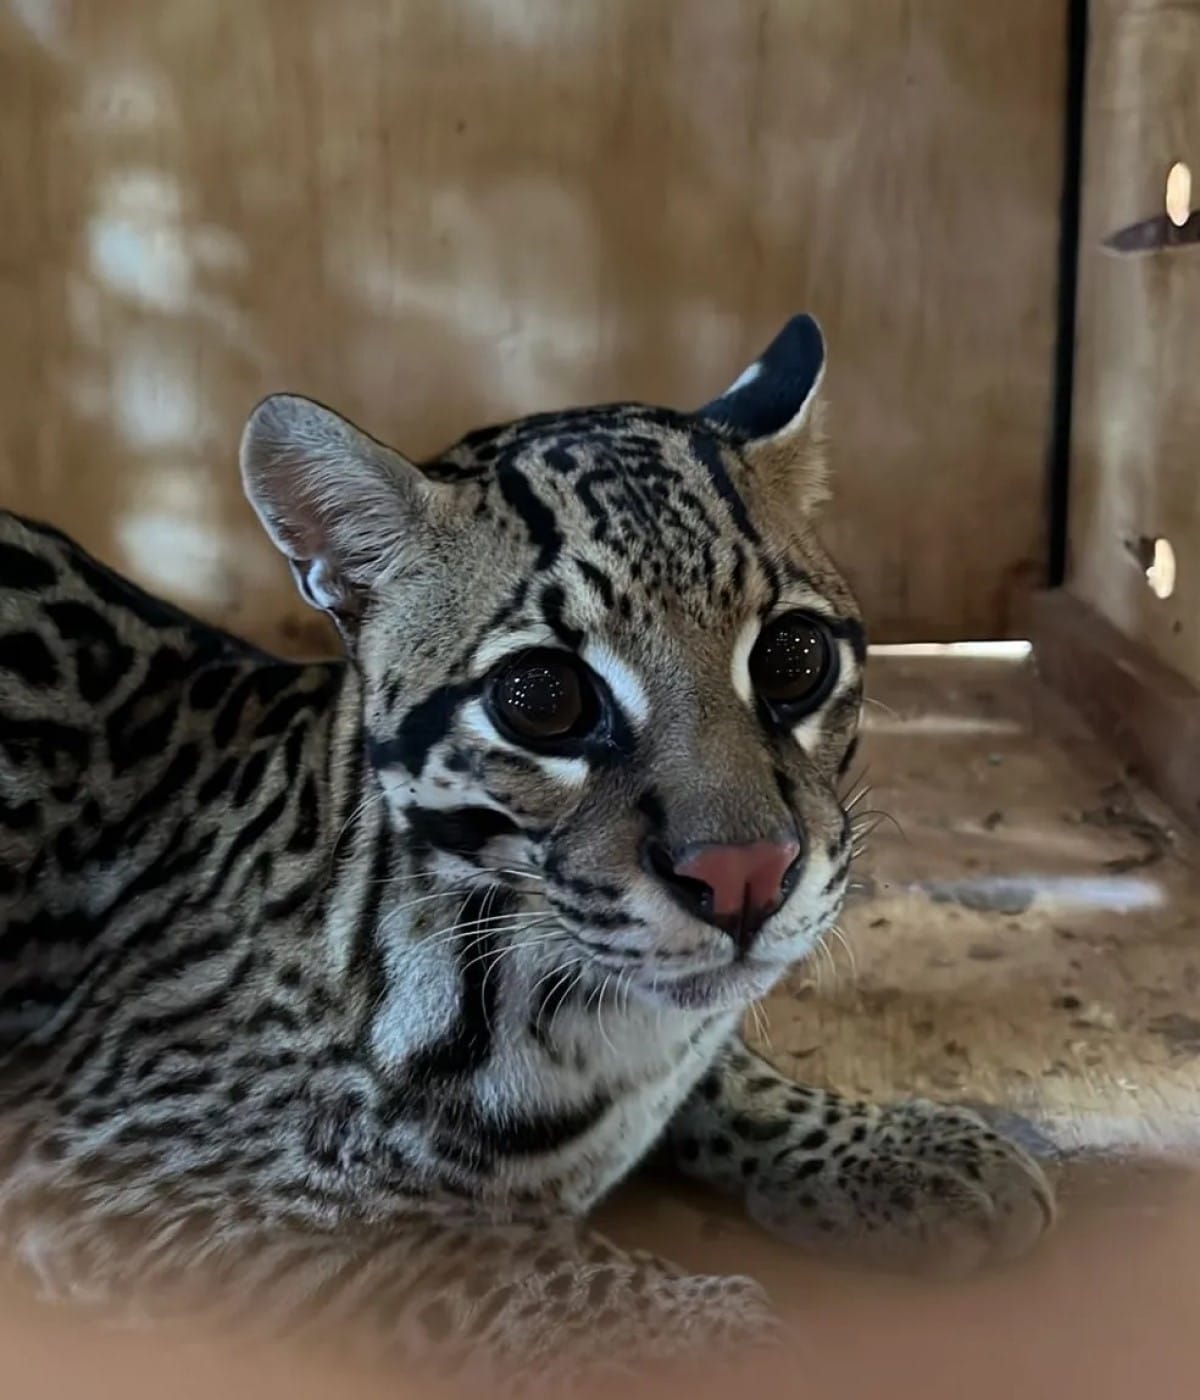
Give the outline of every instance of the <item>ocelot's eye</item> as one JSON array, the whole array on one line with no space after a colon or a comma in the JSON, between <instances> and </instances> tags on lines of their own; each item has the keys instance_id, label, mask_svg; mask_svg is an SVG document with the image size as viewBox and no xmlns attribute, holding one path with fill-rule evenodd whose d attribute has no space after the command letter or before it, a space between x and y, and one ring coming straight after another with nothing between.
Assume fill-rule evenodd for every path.
<instances>
[{"instance_id":1,"label":"ocelot's eye","mask_svg":"<svg viewBox=\"0 0 1200 1400\"><path fill-rule=\"evenodd\" d=\"M493 714L503 731L516 740L537 746L586 736L599 720L600 705L587 668L567 653L546 649L525 652L505 663L494 676L488 689Z\"/></svg>"},{"instance_id":2,"label":"ocelot's eye","mask_svg":"<svg viewBox=\"0 0 1200 1400\"><path fill-rule=\"evenodd\" d=\"M775 617L762 629L749 658L749 671L755 690L767 704L792 716L814 709L827 697L836 674L837 662L836 647L825 624L810 614L794 611Z\"/></svg>"}]
</instances>

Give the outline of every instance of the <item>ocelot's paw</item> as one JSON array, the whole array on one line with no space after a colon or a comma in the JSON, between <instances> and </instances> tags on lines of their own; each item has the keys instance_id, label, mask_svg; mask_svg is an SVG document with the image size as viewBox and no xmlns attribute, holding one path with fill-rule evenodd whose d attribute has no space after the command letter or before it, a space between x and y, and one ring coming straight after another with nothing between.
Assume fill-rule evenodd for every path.
<instances>
[{"instance_id":1,"label":"ocelot's paw","mask_svg":"<svg viewBox=\"0 0 1200 1400\"><path fill-rule=\"evenodd\" d=\"M811 1137L778 1154L752 1181L747 1196L749 1213L776 1236L821 1253L889 1270L954 1276L1017 1257L1029 1249L1054 1222L1054 1196L1041 1168L1021 1147L991 1130L974 1113L921 1100L889 1107L852 1112L827 1130L819 1146Z\"/></svg>"},{"instance_id":2,"label":"ocelot's paw","mask_svg":"<svg viewBox=\"0 0 1200 1400\"><path fill-rule=\"evenodd\" d=\"M488 1393L562 1400L581 1394L618 1393L648 1373L669 1375L678 1367L704 1366L704 1374L737 1372L752 1356L776 1350L785 1340L784 1328L759 1284L745 1277L667 1274L662 1263L648 1256L628 1255L619 1267L571 1267L557 1274L529 1279L512 1290L510 1304L495 1315L490 1336L481 1337L483 1352L498 1362ZM509 1386L497 1392L493 1380Z\"/></svg>"},{"instance_id":3,"label":"ocelot's paw","mask_svg":"<svg viewBox=\"0 0 1200 1400\"><path fill-rule=\"evenodd\" d=\"M624 1314L611 1310L583 1315L574 1335L577 1354L588 1356L594 1365L606 1369L618 1354L639 1366L705 1359L706 1363L740 1362L753 1353L778 1347L784 1340L783 1326L760 1284L750 1278L738 1276L704 1276L683 1274L673 1279L654 1279L629 1301L634 1305Z\"/></svg>"}]
</instances>

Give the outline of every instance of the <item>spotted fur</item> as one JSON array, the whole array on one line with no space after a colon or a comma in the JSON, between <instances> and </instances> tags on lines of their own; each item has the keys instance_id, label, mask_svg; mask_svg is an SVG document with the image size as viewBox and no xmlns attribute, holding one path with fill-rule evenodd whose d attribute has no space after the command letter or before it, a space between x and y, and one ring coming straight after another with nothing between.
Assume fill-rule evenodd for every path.
<instances>
[{"instance_id":1,"label":"spotted fur","mask_svg":"<svg viewBox=\"0 0 1200 1400\"><path fill-rule=\"evenodd\" d=\"M0 516L0 1228L7 1247L54 1294L163 1309L200 1303L355 1327L383 1350L564 1377L569 1367L619 1368L770 1333L770 1309L748 1280L689 1278L661 1260L621 1253L579 1224L588 1210L661 1142L684 1171L744 1198L751 1215L786 1239L887 1264L972 1263L1024 1249L1049 1220L1050 1194L1036 1165L969 1115L921 1103L881 1110L792 1085L739 1043L739 1016L830 928L846 888L854 832L837 790L852 751L862 691L863 631L852 596L811 532L825 484L814 405L824 355L815 323L799 317L727 394L694 415L628 404L538 416L473 434L419 469L314 403L278 396L255 411L241 449L247 492L307 599L333 616L347 645L345 663L286 665L141 593L47 526ZM640 856L646 845L774 841L782 830L804 845L791 893L753 939L739 941L680 906ZM488 680L507 657L529 646L563 649L591 667L612 717L604 732L548 758L504 738L487 706ZM758 629L787 608L822 618L836 653L836 679L816 713L783 727L755 695L745 668Z\"/></svg>"}]
</instances>

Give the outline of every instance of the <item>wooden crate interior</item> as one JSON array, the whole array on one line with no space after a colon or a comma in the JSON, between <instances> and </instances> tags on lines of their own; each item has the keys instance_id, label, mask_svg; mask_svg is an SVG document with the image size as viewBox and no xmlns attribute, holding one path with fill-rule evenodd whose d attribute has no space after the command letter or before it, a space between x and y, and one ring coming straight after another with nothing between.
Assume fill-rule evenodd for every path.
<instances>
[{"instance_id":1,"label":"wooden crate interior","mask_svg":"<svg viewBox=\"0 0 1200 1400\"><path fill-rule=\"evenodd\" d=\"M780 1296L807 1349L800 1371L746 1380L764 1394L849 1397L908 1387L928 1400L1193 1395L1200 1173L1200 880L1193 826L1200 818L1200 214L1165 208L1168 171L1187 164L1200 202L1200 2L1169 0L922 0L622 0L590 5L537 0L10 0L0 13L0 505L52 521L153 590L286 656L328 652L333 635L300 600L242 496L234 462L243 419L261 394L284 388L326 400L412 455L428 455L479 423L571 403L628 397L688 407L720 391L793 310L813 310L826 328L836 497L826 528L880 644L1035 640L1038 652L886 650L872 659L865 762L881 814L839 941L768 1000L762 1046L796 1076L881 1098L913 1093L975 1104L1026 1132L1063 1177L1064 1227L1028 1268L954 1290L847 1278L775 1249L714 1203L640 1184L613 1201L604 1223L621 1240L671 1251L691 1266L760 1272ZM0 1322L0 1367L27 1396L160 1394L166 1373L182 1394L357 1394L358 1377L280 1354L260 1364L204 1340L138 1349L34 1307L15 1283ZM1072 63L1085 63L1082 183L1073 190L1064 150ZM1063 214L1079 199L1075 322L1062 326ZM1053 426L1070 395L1070 452L1055 461ZM1073 385L1055 378L1062 333L1075 344ZM1163 216L1136 251L1118 234Z\"/></svg>"},{"instance_id":2,"label":"wooden crate interior","mask_svg":"<svg viewBox=\"0 0 1200 1400\"><path fill-rule=\"evenodd\" d=\"M1001 13L941 0L908 7L891 0L759 0L735 6L632 0L597 6L455 0L365 0L341 9L325 0L129 0L118 5L24 5L0 11L0 172L4 386L0 419L0 483L11 506L55 518L103 556L191 606L288 653L328 644L255 527L235 479L234 452L243 421L258 396L282 387L326 400L411 454L429 454L480 422L574 403L629 397L687 407L721 391L794 310L822 318L831 348L829 383L840 483L829 537L860 588L879 641L1005 635L1022 597L1043 581L1045 453L1052 392L1065 21L1062 5L1014 0Z\"/></svg>"}]
</instances>

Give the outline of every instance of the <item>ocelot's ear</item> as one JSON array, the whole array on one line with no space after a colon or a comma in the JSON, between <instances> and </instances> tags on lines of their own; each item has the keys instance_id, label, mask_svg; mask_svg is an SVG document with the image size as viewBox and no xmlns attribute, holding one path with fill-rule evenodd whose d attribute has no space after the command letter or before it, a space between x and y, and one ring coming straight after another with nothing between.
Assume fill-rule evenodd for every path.
<instances>
[{"instance_id":1,"label":"ocelot's ear","mask_svg":"<svg viewBox=\"0 0 1200 1400\"><path fill-rule=\"evenodd\" d=\"M822 412L819 392L825 369L825 342L818 322L809 315L794 315L760 355L723 394L698 410L698 416L721 425L732 434L755 473L765 480L771 492L787 493L807 508L816 505L828 495L821 426Z\"/></svg>"},{"instance_id":2,"label":"ocelot's ear","mask_svg":"<svg viewBox=\"0 0 1200 1400\"><path fill-rule=\"evenodd\" d=\"M240 463L245 491L271 539L290 562L301 596L343 625L357 615L366 591L401 568L427 516L435 489L412 464L329 409L299 396L280 394L265 399L251 414L241 440Z\"/></svg>"}]
</instances>

